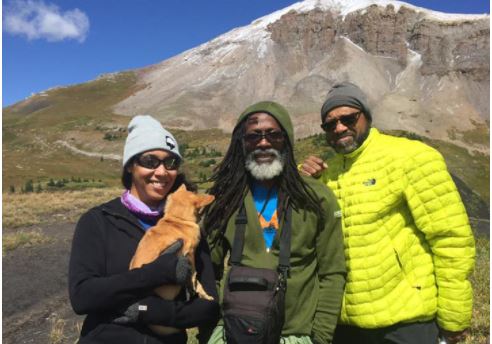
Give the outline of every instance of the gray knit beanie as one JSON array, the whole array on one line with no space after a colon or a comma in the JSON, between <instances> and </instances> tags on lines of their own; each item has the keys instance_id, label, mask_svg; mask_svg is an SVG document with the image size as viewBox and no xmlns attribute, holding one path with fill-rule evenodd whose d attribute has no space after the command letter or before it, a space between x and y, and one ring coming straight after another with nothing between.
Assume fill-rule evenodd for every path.
<instances>
[{"instance_id":1,"label":"gray knit beanie","mask_svg":"<svg viewBox=\"0 0 492 344\"><path fill-rule=\"evenodd\" d=\"M134 156L145 151L161 149L174 154L182 160L177 142L172 134L162 127L161 123L149 115L136 115L130 122L128 126L128 134L124 148L123 159L123 167Z\"/></svg>"},{"instance_id":2,"label":"gray knit beanie","mask_svg":"<svg viewBox=\"0 0 492 344\"><path fill-rule=\"evenodd\" d=\"M367 103L367 98L363 91L355 84L348 82L345 82L334 85L329 92L327 97L321 109L321 121L324 122L327 115L330 111L338 107L345 106L353 107L361 110L369 121L372 121L372 115Z\"/></svg>"}]
</instances>

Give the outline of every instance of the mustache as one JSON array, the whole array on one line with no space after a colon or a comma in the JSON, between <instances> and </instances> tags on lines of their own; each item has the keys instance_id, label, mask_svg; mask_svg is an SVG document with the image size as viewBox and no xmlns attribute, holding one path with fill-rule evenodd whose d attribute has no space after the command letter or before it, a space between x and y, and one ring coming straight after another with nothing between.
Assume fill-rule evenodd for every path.
<instances>
[{"instance_id":1,"label":"mustache","mask_svg":"<svg viewBox=\"0 0 492 344\"><path fill-rule=\"evenodd\" d=\"M281 152L276 149L272 148L262 149L263 148L258 148L256 149L249 154L253 156L254 158L256 155L263 154L268 153L266 154L271 154L278 158L281 158Z\"/></svg>"},{"instance_id":2,"label":"mustache","mask_svg":"<svg viewBox=\"0 0 492 344\"><path fill-rule=\"evenodd\" d=\"M337 140L345 137L354 137L355 135L353 133L349 132L345 132L339 135L336 135L333 139L333 140Z\"/></svg>"}]
</instances>

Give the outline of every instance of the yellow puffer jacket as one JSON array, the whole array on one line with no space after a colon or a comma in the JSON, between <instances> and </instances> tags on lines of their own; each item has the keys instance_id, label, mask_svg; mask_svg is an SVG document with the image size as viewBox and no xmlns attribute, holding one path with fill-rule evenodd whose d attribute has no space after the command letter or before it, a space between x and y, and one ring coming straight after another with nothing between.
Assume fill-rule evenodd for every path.
<instances>
[{"instance_id":1,"label":"yellow puffer jacket","mask_svg":"<svg viewBox=\"0 0 492 344\"><path fill-rule=\"evenodd\" d=\"M340 322L346 324L367 328L385 327L400 322L424 321L436 318L440 327L452 331L461 330L470 326L472 303L472 290L468 277L473 268L475 253L474 239L463 204L441 156L436 150L420 142L381 134L373 128L362 146L350 154L337 156L328 162L328 168L320 178L334 191L343 212L343 229L348 275Z\"/></svg>"}]
</instances>

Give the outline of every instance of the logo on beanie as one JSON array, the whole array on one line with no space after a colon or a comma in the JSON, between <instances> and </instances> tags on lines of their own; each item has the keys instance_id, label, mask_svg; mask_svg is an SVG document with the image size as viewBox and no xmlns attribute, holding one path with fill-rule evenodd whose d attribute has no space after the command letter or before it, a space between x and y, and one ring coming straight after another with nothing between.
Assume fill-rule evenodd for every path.
<instances>
[{"instance_id":1,"label":"logo on beanie","mask_svg":"<svg viewBox=\"0 0 492 344\"><path fill-rule=\"evenodd\" d=\"M166 144L172 151L176 147L176 143L173 139L172 137L168 136L166 136Z\"/></svg>"}]
</instances>

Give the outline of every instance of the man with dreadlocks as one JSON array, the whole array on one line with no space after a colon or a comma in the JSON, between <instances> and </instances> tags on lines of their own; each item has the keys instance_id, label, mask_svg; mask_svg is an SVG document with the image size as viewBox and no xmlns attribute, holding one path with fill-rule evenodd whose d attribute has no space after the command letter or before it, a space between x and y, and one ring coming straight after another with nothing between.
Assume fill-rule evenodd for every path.
<instances>
[{"instance_id":1,"label":"man with dreadlocks","mask_svg":"<svg viewBox=\"0 0 492 344\"><path fill-rule=\"evenodd\" d=\"M290 206L291 224L290 272L287 282L285 301L285 321L282 331L282 343L331 343L341 305L346 273L339 207L333 192L313 178L301 177L294 162L293 149L294 140L293 128L289 115L285 108L275 102L265 101L250 106L241 114L234 129L229 148L223 160L217 167L212 177L214 184L208 192L215 195L216 200L206 211L204 226L208 230L212 257L222 299L225 277L223 273L225 256L230 252L235 234L235 221L240 208L244 205L247 219L241 265L256 268L276 269L279 261L279 237L285 221L284 216ZM224 343L222 322L220 322L208 343Z\"/></svg>"}]
</instances>

